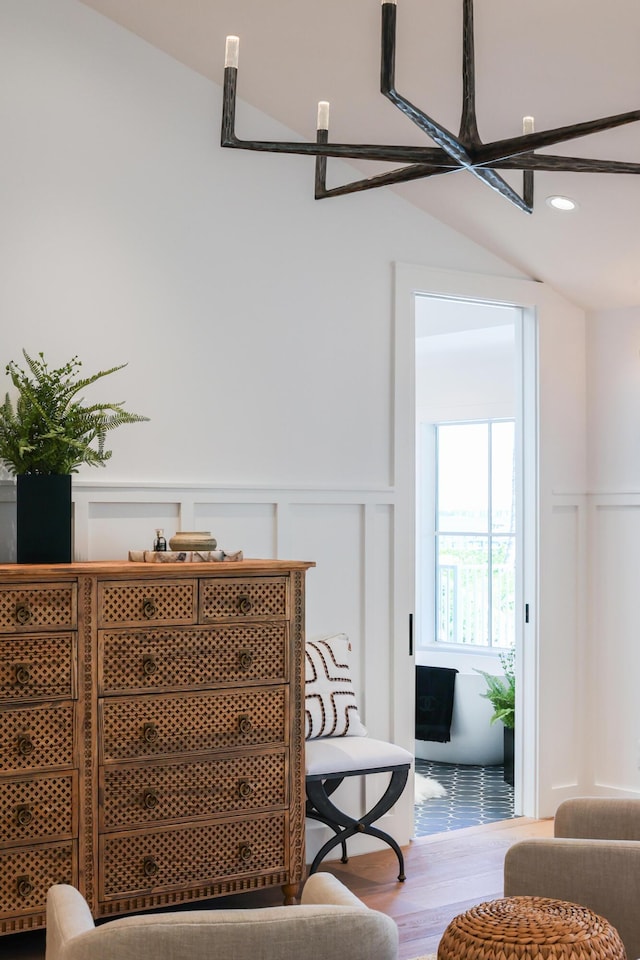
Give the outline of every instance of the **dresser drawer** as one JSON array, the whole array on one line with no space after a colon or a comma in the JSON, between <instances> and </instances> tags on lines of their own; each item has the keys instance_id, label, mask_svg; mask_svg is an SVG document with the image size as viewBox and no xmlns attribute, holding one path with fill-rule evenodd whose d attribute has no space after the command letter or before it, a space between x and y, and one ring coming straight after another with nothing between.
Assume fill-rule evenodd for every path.
<instances>
[{"instance_id":1,"label":"dresser drawer","mask_svg":"<svg viewBox=\"0 0 640 960\"><path fill-rule=\"evenodd\" d=\"M0 707L0 773L22 772L37 769L71 767L73 762L74 711L73 702L53 703L21 708Z\"/></svg>"},{"instance_id":2,"label":"dresser drawer","mask_svg":"<svg viewBox=\"0 0 640 960\"><path fill-rule=\"evenodd\" d=\"M19 778L10 780L0 779L0 848L26 843L71 839L77 832L76 823L78 802L77 785L77 775L73 773L66 775L48 775Z\"/></svg>"},{"instance_id":3,"label":"dresser drawer","mask_svg":"<svg viewBox=\"0 0 640 960\"><path fill-rule=\"evenodd\" d=\"M62 633L57 635L35 636L0 636L0 701L16 701L71 698L76 696L76 633Z\"/></svg>"},{"instance_id":4,"label":"dresser drawer","mask_svg":"<svg viewBox=\"0 0 640 960\"><path fill-rule=\"evenodd\" d=\"M60 628L75 629L77 624L77 584L71 583L25 584L0 587L0 632L31 632L42 629L49 630Z\"/></svg>"},{"instance_id":5,"label":"dresser drawer","mask_svg":"<svg viewBox=\"0 0 640 960\"><path fill-rule=\"evenodd\" d=\"M203 623L226 620L283 619L288 616L288 577L278 577L230 578L203 578L200 582L199 611L199 621Z\"/></svg>"},{"instance_id":6,"label":"dresser drawer","mask_svg":"<svg viewBox=\"0 0 640 960\"><path fill-rule=\"evenodd\" d=\"M105 627L114 625L145 624L160 622L164 625L187 624L196 622L197 603L197 581L191 579L178 580L103 581L98 584L98 603L99 617L98 626Z\"/></svg>"},{"instance_id":7,"label":"dresser drawer","mask_svg":"<svg viewBox=\"0 0 640 960\"><path fill-rule=\"evenodd\" d=\"M77 855L76 842L70 841L64 843L44 845L40 847L18 848L0 851L0 917L7 917L39 911L45 908L47 891L51 885L59 883L78 885Z\"/></svg>"},{"instance_id":8,"label":"dresser drawer","mask_svg":"<svg viewBox=\"0 0 640 960\"><path fill-rule=\"evenodd\" d=\"M101 769L100 830L105 831L168 821L189 820L245 812L266 811L284 807L288 801L285 753L280 751L263 755L243 756L218 760L205 758L184 762L146 764L142 767L135 765L109 766Z\"/></svg>"},{"instance_id":9,"label":"dresser drawer","mask_svg":"<svg viewBox=\"0 0 640 960\"><path fill-rule=\"evenodd\" d=\"M217 627L134 630L102 631L99 638L99 695L112 695L116 693L206 688L215 685L234 685L261 682L286 682L288 675L288 624L282 620L258 624L230 624Z\"/></svg>"},{"instance_id":10,"label":"dresser drawer","mask_svg":"<svg viewBox=\"0 0 640 960\"><path fill-rule=\"evenodd\" d=\"M243 691L159 697L149 696L104 699L100 704L102 762L203 752L268 744L283 744L286 738L287 688L274 686L269 688L255 688Z\"/></svg>"},{"instance_id":11,"label":"dresser drawer","mask_svg":"<svg viewBox=\"0 0 640 960\"><path fill-rule=\"evenodd\" d=\"M108 835L100 837L100 854L104 867L100 897L105 900L131 894L157 892L183 887L190 884L202 885L232 879L267 875L284 869L285 833L285 815L279 814L252 820L236 820L193 827L182 827L124 836Z\"/></svg>"}]
</instances>

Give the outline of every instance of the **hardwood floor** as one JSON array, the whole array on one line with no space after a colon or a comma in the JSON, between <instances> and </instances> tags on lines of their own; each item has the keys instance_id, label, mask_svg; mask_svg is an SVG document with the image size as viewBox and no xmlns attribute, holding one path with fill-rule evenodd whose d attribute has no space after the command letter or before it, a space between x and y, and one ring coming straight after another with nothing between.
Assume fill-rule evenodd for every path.
<instances>
[{"instance_id":1,"label":"hardwood floor","mask_svg":"<svg viewBox=\"0 0 640 960\"><path fill-rule=\"evenodd\" d=\"M553 820L536 820L517 818L476 827L467 828L417 839L404 849L406 879L404 883L397 882L397 860L391 852L381 852L352 858L347 864L332 862L322 867L333 873L371 908L379 910L393 917L398 925L400 938L399 960L406 960L436 951L441 935L452 918L475 904L500 897L503 893L503 863L506 850L518 840L533 837L553 836Z\"/></svg>"},{"instance_id":2,"label":"hardwood floor","mask_svg":"<svg viewBox=\"0 0 640 960\"><path fill-rule=\"evenodd\" d=\"M553 835L553 820L515 819L418 838L403 850L407 880L403 883L397 882L397 859L390 850L354 857L345 865L336 860L321 867L333 873L371 908L387 913L397 921L400 937L399 960L407 960L436 951L439 939L452 918L475 904L502 896L502 877L504 854L509 846L520 839ZM0 957L4 960L45 960L45 936L43 931L0 937ZM273 905L282 901L278 890L269 890L216 901L218 905L241 907Z\"/></svg>"}]
</instances>

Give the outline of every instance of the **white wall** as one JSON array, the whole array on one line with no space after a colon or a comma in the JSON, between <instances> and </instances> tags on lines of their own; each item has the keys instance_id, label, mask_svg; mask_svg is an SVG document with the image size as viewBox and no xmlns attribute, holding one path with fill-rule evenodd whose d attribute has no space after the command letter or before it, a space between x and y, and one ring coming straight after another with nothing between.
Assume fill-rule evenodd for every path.
<instances>
[{"instance_id":1,"label":"white wall","mask_svg":"<svg viewBox=\"0 0 640 960\"><path fill-rule=\"evenodd\" d=\"M589 450L590 585L589 630L586 638L589 690L590 773L596 794L640 795L640 698L637 691L640 674L640 645L638 641L638 572L640 568L640 345L640 307L595 313L588 318Z\"/></svg>"}]
</instances>

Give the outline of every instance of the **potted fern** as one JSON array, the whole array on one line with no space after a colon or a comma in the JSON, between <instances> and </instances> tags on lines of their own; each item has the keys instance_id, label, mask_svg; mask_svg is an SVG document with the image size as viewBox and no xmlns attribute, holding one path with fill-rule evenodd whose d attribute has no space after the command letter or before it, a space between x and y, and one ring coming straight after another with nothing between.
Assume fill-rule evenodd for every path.
<instances>
[{"instance_id":1,"label":"potted fern","mask_svg":"<svg viewBox=\"0 0 640 960\"><path fill-rule=\"evenodd\" d=\"M481 696L489 700L494 708L490 723L502 721L504 728L504 779L513 786L514 782L514 739L515 717L515 650L511 649L500 654L500 661L503 669L504 677L497 676L481 670L477 670L484 678L487 684L487 689Z\"/></svg>"},{"instance_id":2,"label":"potted fern","mask_svg":"<svg viewBox=\"0 0 640 960\"><path fill-rule=\"evenodd\" d=\"M79 394L98 380L124 368L123 364L84 377L80 375L82 363L76 356L60 367L51 370L41 352L34 358L23 349L27 369L20 368L13 360L6 365L6 372L18 394L14 401L8 392L0 409L0 459L17 479L17 562L70 562L72 550L71 537L71 476L82 465L103 466L113 453L105 447L106 433L119 426L149 419L124 410L123 403L85 403Z\"/></svg>"}]
</instances>

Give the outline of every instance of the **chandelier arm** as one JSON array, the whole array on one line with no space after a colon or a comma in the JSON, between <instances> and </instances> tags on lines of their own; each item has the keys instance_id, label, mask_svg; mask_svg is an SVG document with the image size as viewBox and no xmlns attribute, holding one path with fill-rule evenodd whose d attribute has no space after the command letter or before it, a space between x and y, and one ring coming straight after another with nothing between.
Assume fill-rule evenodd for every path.
<instances>
[{"instance_id":1,"label":"chandelier arm","mask_svg":"<svg viewBox=\"0 0 640 960\"><path fill-rule=\"evenodd\" d=\"M416 163L426 163L447 168L458 167L457 163L451 160L448 153L438 148L414 146L365 144L341 144L287 141L256 141L239 139L235 133L236 91L237 87L237 67L226 67L224 77L221 146L255 151L318 156L329 156L347 159L367 159L393 162Z\"/></svg>"},{"instance_id":2,"label":"chandelier arm","mask_svg":"<svg viewBox=\"0 0 640 960\"><path fill-rule=\"evenodd\" d=\"M532 206L521 196L497 173L492 169L481 167L470 167L470 171L498 193L524 212L528 213L532 213Z\"/></svg>"},{"instance_id":3,"label":"chandelier arm","mask_svg":"<svg viewBox=\"0 0 640 960\"><path fill-rule=\"evenodd\" d=\"M470 146L479 146L481 143L477 127L477 122L475 96L475 66L474 45L473 0L463 0L463 52L462 73L463 87L462 112L459 139Z\"/></svg>"},{"instance_id":4,"label":"chandelier arm","mask_svg":"<svg viewBox=\"0 0 640 960\"><path fill-rule=\"evenodd\" d=\"M523 173L523 199L525 203L530 208L530 212L533 212L534 200L534 173L530 170L525 170Z\"/></svg>"},{"instance_id":5,"label":"chandelier arm","mask_svg":"<svg viewBox=\"0 0 640 960\"><path fill-rule=\"evenodd\" d=\"M321 199L327 195L326 186L326 175L327 157L316 155L315 166L315 184L314 195L315 199ZM317 144L325 144L328 140L328 130L324 129L318 129L316 133L316 140Z\"/></svg>"},{"instance_id":6,"label":"chandelier arm","mask_svg":"<svg viewBox=\"0 0 640 960\"><path fill-rule=\"evenodd\" d=\"M466 169L525 212L531 212L531 208L515 190L495 171L476 166L465 145L449 131L397 92L395 88L395 47L396 25L396 3L386 0L382 4L381 73L381 93L385 96L440 147L458 161L460 167ZM465 18L472 8L468 4L465 8Z\"/></svg>"},{"instance_id":7,"label":"chandelier arm","mask_svg":"<svg viewBox=\"0 0 640 960\"><path fill-rule=\"evenodd\" d=\"M640 174L640 163L636 163L624 161L611 161L595 159L552 155L525 154L517 157L513 157L492 163L496 168L530 171L538 170L549 171L606 173L621 174Z\"/></svg>"},{"instance_id":8,"label":"chandelier arm","mask_svg":"<svg viewBox=\"0 0 640 960\"><path fill-rule=\"evenodd\" d=\"M453 169L436 168L425 164L417 164L395 169L384 174L358 180L332 188L326 189L326 158L317 158L316 165L315 199L321 199L332 196L338 196L367 190L386 185L407 182L413 180L452 173L462 168L457 167ZM321 166L324 162L325 166L324 172Z\"/></svg>"},{"instance_id":9,"label":"chandelier arm","mask_svg":"<svg viewBox=\"0 0 640 960\"><path fill-rule=\"evenodd\" d=\"M474 162L486 164L530 151L578 138L640 120L640 111L631 111L622 114L511 138L497 141L479 146L473 153Z\"/></svg>"},{"instance_id":10,"label":"chandelier arm","mask_svg":"<svg viewBox=\"0 0 640 960\"><path fill-rule=\"evenodd\" d=\"M383 2L381 6L381 54L380 87L381 93L385 96L437 144L460 164L466 167L470 165L471 159L463 144L453 134L422 111L405 98L398 94L395 88L395 49L396 27L396 2Z\"/></svg>"},{"instance_id":11,"label":"chandelier arm","mask_svg":"<svg viewBox=\"0 0 640 960\"><path fill-rule=\"evenodd\" d=\"M442 150L431 148L367 144L360 145L350 144L328 143L324 147L312 142L282 141L252 141L235 138L231 141L221 141L221 146L263 152L331 157L346 159L360 159L392 162L427 163L435 167L446 169L459 169L460 165L453 160Z\"/></svg>"},{"instance_id":12,"label":"chandelier arm","mask_svg":"<svg viewBox=\"0 0 640 960\"><path fill-rule=\"evenodd\" d=\"M458 158L460 167L469 171L513 203L525 212L532 212L529 205L525 203L518 193L497 173L486 166L480 166L476 160L472 160L463 148L461 154ZM454 156L453 152L449 150L448 142L439 135L438 131L445 128L438 128L430 118L408 101L403 98L394 90L389 90L385 95L419 126L447 152ZM433 125L434 132L430 132L429 125ZM447 135L449 131L444 131Z\"/></svg>"}]
</instances>

